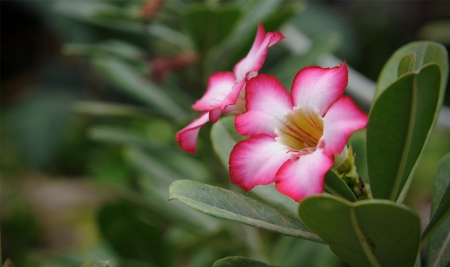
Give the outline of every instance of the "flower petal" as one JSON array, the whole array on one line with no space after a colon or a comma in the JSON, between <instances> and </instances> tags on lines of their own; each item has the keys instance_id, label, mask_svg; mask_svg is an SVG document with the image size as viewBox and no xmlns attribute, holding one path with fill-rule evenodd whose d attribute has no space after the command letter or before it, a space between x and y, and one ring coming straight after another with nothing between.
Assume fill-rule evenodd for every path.
<instances>
[{"instance_id":1,"label":"flower petal","mask_svg":"<svg viewBox=\"0 0 450 267\"><path fill-rule=\"evenodd\" d=\"M319 149L312 153L301 156L297 159L290 160L284 163L276 175L277 179L275 187L280 192L290 197L297 202L308 196L322 193L324 186L324 176L329 169L333 166L333 158L322 153L323 152Z\"/></svg>"},{"instance_id":2,"label":"flower petal","mask_svg":"<svg viewBox=\"0 0 450 267\"><path fill-rule=\"evenodd\" d=\"M292 110L292 101L290 96L284 87L274 76L261 74L249 80L246 85L245 94L247 111L244 113L236 117L236 130L239 134L249 136L264 133L275 137L275 130L280 123L280 119L283 118L288 111Z\"/></svg>"},{"instance_id":3,"label":"flower petal","mask_svg":"<svg viewBox=\"0 0 450 267\"><path fill-rule=\"evenodd\" d=\"M184 128L181 130L176 134L176 139L182 149L192 154L196 154L196 143L199 131L201 127L205 124L210 121L209 117L209 112L205 112L200 115L200 117L194 120Z\"/></svg>"},{"instance_id":4,"label":"flower petal","mask_svg":"<svg viewBox=\"0 0 450 267\"><path fill-rule=\"evenodd\" d=\"M233 70L237 81L239 81L245 78L248 72L253 71L258 72L262 66L265 60L269 47L277 43L285 38L282 34L277 31L265 33L265 31L261 23L258 23L258 29L257 34L254 42L247 56L240 61L236 64Z\"/></svg>"},{"instance_id":5,"label":"flower petal","mask_svg":"<svg viewBox=\"0 0 450 267\"><path fill-rule=\"evenodd\" d=\"M225 108L231 105L235 105L244 86L246 82L245 78L244 80L242 80L233 86L230 92L223 100L218 107L222 109L225 109L224 112L228 109ZM243 107L236 107L235 110L243 109Z\"/></svg>"},{"instance_id":6,"label":"flower petal","mask_svg":"<svg viewBox=\"0 0 450 267\"><path fill-rule=\"evenodd\" d=\"M230 155L229 165L230 165L229 169L232 182L242 187L247 192L257 185L265 185L275 182L276 178L276 173L281 165L290 158L286 148L275 140L273 137L263 134L251 137L236 144Z\"/></svg>"},{"instance_id":7,"label":"flower petal","mask_svg":"<svg viewBox=\"0 0 450 267\"><path fill-rule=\"evenodd\" d=\"M366 127L368 119L368 115L361 111L349 96L342 96L330 107L324 117L324 132L322 138L324 145L324 153L328 155L339 154L345 146L350 136L354 131L362 129Z\"/></svg>"},{"instance_id":8,"label":"flower petal","mask_svg":"<svg viewBox=\"0 0 450 267\"><path fill-rule=\"evenodd\" d=\"M214 73L209 77L207 90L200 100L197 101L192 107L193 109L203 111L209 111L218 107L222 102L231 92L236 81L233 73L229 72L218 72Z\"/></svg>"},{"instance_id":9,"label":"flower petal","mask_svg":"<svg viewBox=\"0 0 450 267\"><path fill-rule=\"evenodd\" d=\"M318 111L320 116L323 116L331 105L340 97L342 96L348 82L348 70L345 62L336 67L332 68L323 68L312 66L304 68L298 72L294 79L292 87L292 95L294 106L302 108L311 108Z\"/></svg>"}]
</instances>

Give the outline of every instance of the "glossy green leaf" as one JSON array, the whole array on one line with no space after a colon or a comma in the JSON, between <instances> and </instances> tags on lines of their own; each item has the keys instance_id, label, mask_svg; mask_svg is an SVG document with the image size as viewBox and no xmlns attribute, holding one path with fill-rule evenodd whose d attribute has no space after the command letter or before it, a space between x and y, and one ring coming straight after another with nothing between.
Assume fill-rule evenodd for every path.
<instances>
[{"instance_id":1,"label":"glossy green leaf","mask_svg":"<svg viewBox=\"0 0 450 267\"><path fill-rule=\"evenodd\" d=\"M213 8L207 5L193 5L188 11L186 17L186 25L193 39L197 46L197 48L201 53L205 53L213 46L229 35L240 15L240 10L232 4L218 9Z\"/></svg>"},{"instance_id":2,"label":"glossy green leaf","mask_svg":"<svg viewBox=\"0 0 450 267\"><path fill-rule=\"evenodd\" d=\"M219 157L224 166L228 169L228 163L230 154L234 146L238 141L242 139L242 137L238 135L234 129L234 117L225 117L221 119L212 126L211 133L211 139L213 147L216 153Z\"/></svg>"},{"instance_id":3,"label":"glossy green leaf","mask_svg":"<svg viewBox=\"0 0 450 267\"><path fill-rule=\"evenodd\" d=\"M213 265L213 267L274 267L276 266L266 264L262 262L241 257L237 256L235 257L231 256L233 257L227 257L216 261Z\"/></svg>"},{"instance_id":4,"label":"glossy green leaf","mask_svg":"<svg viewBox=\"0 0 450 267\"><path fill-rule=\"evenodd\" d=\"M99 261L93 260L95 261L90 261L83 264L81 267L112 267L109 262L110 261Z\"/></svg>"},{"instance_id":5,"label":"glossy green leaf","mask_svg":"<svg viewBox=\"0 0 450 267\"><path fill-rule=\"evenodd\" d=\"M188 180L181 180L173 183L169 188L169 200L177 199L194 209L212 216L224 219L238 222L252 226L295 237L302 238L317 242L322 242L319 238L308 230L299 219L245 196L233 192L228 190Z\"/></svg>"},{"instance_id":6,"label":"glossy green leaf","mask_svg":"<svg viewBox=\"0 0 450 267\"><path fill-rule=\"evenodd\" d=\"M137 100L147 104L154 108L163 114L172 118L178 118L185 115L185 111L173 100L165 94L163 90L155 85L151 82L138 75L135 70L125 63L112 57L98 57L93 59L93 64L105 78L119 89L133 97Z\"/></svg>"},{"instance_id":7,"label":"glossy green leaf","mask_svg":"<svg viewBox=\"0 0 450 267\"><path fill-rule=\"evenodd\" d=\"M446 81L448 74L448 67L447 52L444 46L438 43L426 41L419 41L410 43L400 48L392 55L383 68L378 79L375 95L376 100L391 84L397 80L397 74L399 63L404 56L411 53L417 53L414 70L417 71L421 69L425 65L431 63L437 64L441 69L441 91L446 87Z\"/></svg>"},{"instance_id":8,"label":"glossy green leaf","mask_svg":"<svg viewBox=\"0 0 450 267\"><path fill-rule=\"evenodd\" d=\"M398 67L398 73L397 75L398 77L404 74L409 73L414 71L414 69L417 53L412 53L405 55L400 61Z\"/></svg>"},{"instance_id":9,"label":"glossy green leaf","mask_svg":"<svg viewBox=\"0 0 450 267\"><path fill-rule=\"evenodd\" d=\"M447 154L443 159L438 166L436 174L431 211L432 216L429 224L422 235L422 239L426 241L427 236L431 234L428 242L426 264L427 267L443 267L448 266L450 259L450 154Z\"/></svg>"},{"instance_id":10,"label":"glossy green leaf","mask_svg":"<svg viewBox=\"0 0 450 267\"><path fill-rule=\"evenodd\" d=\"M333 173L333 172L330 171L326 173L325 178L325 182L324 186L326 191L333 195L341 197L349 201L353 202L357 201L357 200L355 196L351 190L343 180Z\"/></svg>"},{"instance_id":11,"label":"glossy green leaf","mask_svg":"<svg viewBox=\"0 0 450 267\"><path fill-rule=\"evenodd\" d=\"M440 90L441 80L441 74L439 66L435 64L430 64L422 68L419 73L412 73L403 75L394 83L387 88L376 100L371 110L367 130L367 161L372 193L375 198L396 200L400 194L407 181L412 175L416 164L430 136L432 127L437 119L442 94Z\"/></svg>"},{"instance_id":12,"label":"glossy green leaf","mask_svg":"<svg viewBox=\"0 0 450 267\"><path fill-rule=\"evenodd\" d=\"M300 217L310 230L316 233L328 244L334 253L351 266L380 266L410 267L414 265L418 251L420 234L420 219L416 213L408 207L385 200L350 202L332 196L318 195L304 199L300 204L299 209Z\"/></svg>"}]
</instances>

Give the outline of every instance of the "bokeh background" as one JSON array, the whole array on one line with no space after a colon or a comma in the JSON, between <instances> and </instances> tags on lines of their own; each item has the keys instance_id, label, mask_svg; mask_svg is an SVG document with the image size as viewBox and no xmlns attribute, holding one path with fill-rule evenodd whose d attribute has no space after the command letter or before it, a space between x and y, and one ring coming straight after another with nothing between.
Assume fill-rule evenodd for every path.
<instances>
[{"instance_id":1,"label":"bokeh background","mask_svg":"<svg viewBox=\"0 0 450 267\"><path fill-rule=\"evenodd\" d=\"M150 1L1 1L1 162L1 243L3 258L11 258L16 266L76 267L91 259L111 260L113 266L141 267L162 266L211 266L215 259L232 255L241 255L285 266L345 266L324 246L277 235L204 216L180 204L167 201L167 186L175 179L192 179L244 192L230 183L227 171L211 148L208 126L200 132L199 152L195 157L180 150L174 139L176 132L198 115L189 108L205 91L207 78L212 72L232 69L233 65L246 54L253 40L258 22L262 22L268 31L279 30L288 38L271 48L261 73L276 74L288 89L295 73L306 65L333 66L344 59L356 74L356 84L349 92L366 112L371 108L366 94L372 90L383 65L394 51L403 45L416 40L430 40L439 42L450 48L450 3L445 1L225 1L149 0ZM406 200L426 221L429 215L434 171L440 158L450 151L450 125L436 127ZM360 173L366 179L364 159L364 131L352 137ZM450 106L450 94L448 90L443 104ZM293 255L287 251L295 249L300 252Z\"/></svg>"}]
</instances>

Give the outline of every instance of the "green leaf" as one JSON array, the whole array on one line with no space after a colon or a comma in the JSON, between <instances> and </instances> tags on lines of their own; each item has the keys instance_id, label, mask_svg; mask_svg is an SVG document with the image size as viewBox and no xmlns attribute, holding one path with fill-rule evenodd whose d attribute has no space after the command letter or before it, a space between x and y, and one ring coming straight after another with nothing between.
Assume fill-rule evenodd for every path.
<instances>
[{"instance_id":1,"label":"green leaf","mask_svg":"<svg viewBox=\"0 0 450 267\"><path fill-rule=\"evenodd\" d=\"M81 267L112 267L109 263L109 261L99 261L93 260L95 261L90 261L83 264Z\"/></svg>"},{"instance_id":2,"label":"green leaf","mask_svg":"<svg viewBox=\"0 0 450 267\"><path fill-rule=\"evenodd\" d=\"M117 202L108 204L102 207L98 214L98 224L103 237L107 240L118 253L125 258L147 261L158 266L172 266L174 253L174 249L168 241L164 239L164 226L154 218L145 213L138 210L132 205L124 202Z\"/></svg>"},{"instance_id":3,"label":"green leaf","mask_svg":"<svg viewBox=\"0 0 450 267\"><path fill-rule=\"evenodd\" d=\"M140 108L135 106L109 103L93 101L82 101L76 102L73 106L73 110L78 113L83 114L98 116L113 117L119 117L142 118L148 118L154 115L148 109Z\"/></svg>"},{"instance_id":4,"label":"green leaf","mask_svg":"<svg viewBox=\"0 0 450 267\"><path fill-rule=\"evenodd\" d=\"M328 171L325 176L325 190L331 194L337 196L339 196L349 201L353 202L357 201L356 197L355 196L351 190L347 185L344 180L340 178L332 172Z\"/></svg>"},{"instance_id":5,"label":"green leaf","mask_svg":"<svg viewBox=\"0 0 450 267\"><path fill-rule=\"evenodd\" d=\"M155 183L162 184L167 188L170 184L176 180L184 179L188 178L199 181L204 181L208 179L206 178L209 174L204 164L196 160L185 153L178 151L163 150L159 151L157 157L150 153L146 153L143 149L136 147L130 147L125 150L125 157L129 164L144 174Z\"/></svg>"},{"instance_id":6,"label":"green leaf","mask_svg":"<svg viewBox=\"0 0 450 267\"><path fill-rule=\"evenodd\" d=\"M211 135L211 139L214 150L219 157L224 166L228 169L228 163L230 154L234 146L238 141L242 139L242 137L238 135L234 129L234 117L225 117L221 119L213 125L210 133Z\"/></svg>"},{"instance_id":7,"label":"green leaf","mask_svg":"<svg viewBox=\"0 0 450 267\"><path fill-rule=\"evenodd\" d=\"M403 75L394 83L389 86L376 100L371 110L367 130L367 163L373 197L393 200L397 199L407 181L411 177L422 152L429 138L434 124L437 119L440 107L442 91L440 91L441 79L440 67L434 63L423 67L419 73L412 73Z\"/></svg>"},{"instance_id":8,"label":"green leaf","mask_svg":"<svg viewBox=\"0 0 450 267\"><path fill-rule=\"evenodd\" d=\"M269 265L259 261L248 259L243 257L235 256L230 256L232 257L227 257L216 261L213 265L213 267L274 267L276 266Z\"/></svg>"},{"instance_id":9,"label":"green leaf","mask_svg":"<svg viewBox=\"0 0 450 267\"><path fill-rule=\"evenodd\" d=\"M426 242L427 237L431 234L427 247L427 267L446 267L450 261L450 183L450 154L447 154L442 160L438 166L436 173L435 183L433 195L433 200L431 210L432 217L430 222L422 235L422 240Z\"/></svg>"},{"instance_id":10,"label":"green leaf","mask_svg":"<svg viewBox=\"0 0 450 267\"><path fill-rule=\"evenodd\" d=\"M414 69L417 53L412 53L405 55L400 61L400 62L398 66L398 72L397 76L399 77L404 74L409 73L414 71Z\"/></svg>"},{"instance_id":11,"label":"green leaf","mask_svg":"<svg viewBox=\"0 0 450 267\"><path fill-rule=\"evenodd\" d=\"M417 71L421 69L425 65L431 63L436 63L441 69L441 91L443 97L443 90L446 86L446 81L448 74L448 70L447 52L444 46L438 43L426 41L419 41L410 43L400 48L392 55L383 68L378 79L375 95L375 100L393 83L397 80L397 72L400 61L406 55L412 53L417 53L414 70Z\"/></svg>"},{"instance_id":12,"label":"green leaf","mask_svg":"<svg viewBox=\"0 0 450 267\"><path fill-rule=\"evenodd\" d=\"M166 95L162 89L157 87L156 85L140 76L135 70L125 63L112 57L97 57L92 60L94 65L105 78L118 88L137 100L147 104L159 111L163 114L174 119L184 116L185 112L179 105Z\"/></svg>"},{"instance_id":13,"label":"green leaf","mask_svg":"<svg viewBox=\"0 0 450 267\"><path fill-rule=\"evenodd\" d=\"M384 266L409 267L414 265L419 248L420 226L420 220L417 214L408 207L388 201L382 200L361 201L352 203L332 196L319 195L305 198L300 204L299 209L300 217L310 230L316 233L328 244L333 252L351 266Z\"/></svg>"},{"instance_id":14,"label":"green leaf","mask_svg":"<svg viewBox=\"0 0 450 267\"><path fill-rule=\"evenodd\" d=\"M237 194L228 190L188 180L179 180L170 185L169 190L169 200L177 199L194 209L212 216L241 223L268 230L278 233L295 237L302 238L317 242L321 242L321 240L307 229L299 219L245 196Z\"/></svg>"},{"instance_id":15,"label":"green leaf","mask_svg":"<svg viewBox=\"0 0 450 267\"><path fill-rule=\"evenodd\" d=\"M123 128L115 126L115 127L99 125L88 128L88 136L91 140L111 143L131 146L129 145L154 149L158 149L162 150L162 147L151 140L130 130L124 130Z\"/></svg>"},{"instance_id":16,"label":"green leaf","mask_svg":"<svg viewBox=\"0 0 450 267\"><path fill-rule=\"evenodd\" d=\"M218 230L220 227L220 222L216 219L197 212L178 202L173 203L168 201L168 197L167 186L155 183L147 177L143 178L137 179L137 183L142 191L143 196L145 201L138 196L133 192L124 194L124 197L141 205L147 209L155 213L159 217L163 218L188 230L197 232L201 230L201 234L207 235Z\"/></svg>"},{"instance_id":17,"label":"green leaf","mask_svg":"<svg viewBox=\"0 0 450 267\"><path fill-rule=\"evenodd\" d=\"M186 25L193 39L197 46L197 48L201 53L205 53L213 46L229 35L240 15L240 11L235 5L229 5L225 7L221 7L220 9L214 9L206 5L190 5L192 6L188 11L186 17Z\"/></svg>"}]
</instances>

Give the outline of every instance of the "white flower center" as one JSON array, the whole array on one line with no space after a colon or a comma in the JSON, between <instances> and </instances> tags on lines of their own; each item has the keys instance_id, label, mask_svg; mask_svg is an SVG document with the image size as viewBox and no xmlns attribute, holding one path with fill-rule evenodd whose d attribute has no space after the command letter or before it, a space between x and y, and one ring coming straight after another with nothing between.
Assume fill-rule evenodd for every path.
<instances>
[{"instance_id":1,"label":"white flower center","mask_svg":"<svg viewBox=\"0 0 450 267\"><path fill-rule=\"evenodd\" d=\"M276 140L289 147L289 152L294 153L293 157L299 157L314 152L317 148L321 148L324 146L323 142L318 143L323 135L323 120L316 111L306 109L294 108L294 110L289 112L282 121L282 125L275 132L277 136Z\"/></svg>"}]
</instances>

